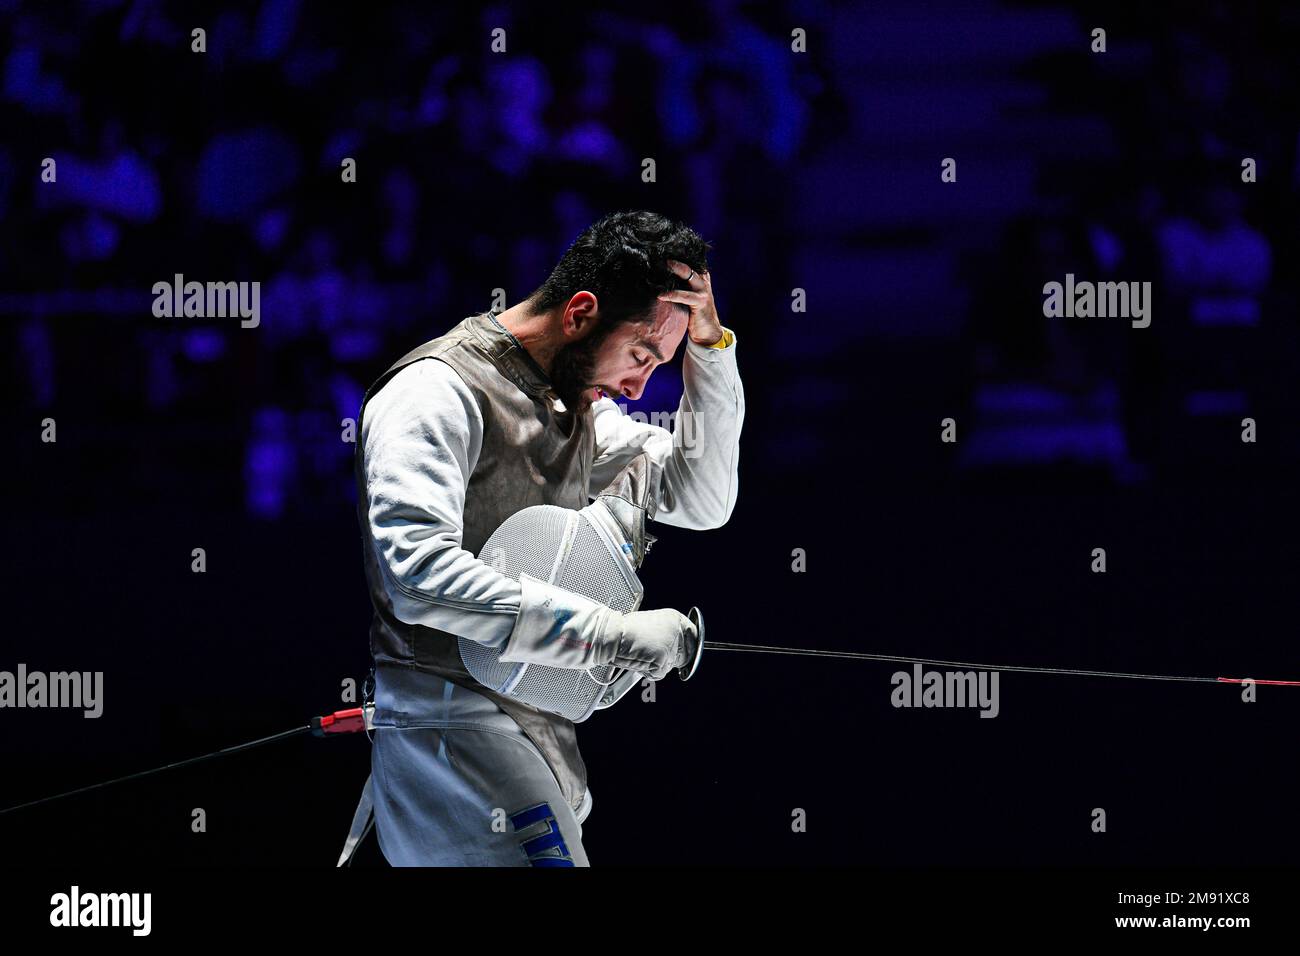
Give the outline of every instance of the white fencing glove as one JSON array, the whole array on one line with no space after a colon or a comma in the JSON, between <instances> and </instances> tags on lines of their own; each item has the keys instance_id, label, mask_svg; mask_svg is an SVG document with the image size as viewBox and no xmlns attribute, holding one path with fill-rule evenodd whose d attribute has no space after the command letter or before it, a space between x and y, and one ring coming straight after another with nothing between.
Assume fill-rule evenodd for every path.
<instances>
[{"instance_id":1,"label":"white fencing glove","mask_svg":"<svg viewBox=\"0 0 1300 956\"><path fill-rule=\"evenodd\" d=\"M526 662L568 669L582 669L609 664L638 671L657 681L687 661L696 638L695 627L687 617L672 609L620 613L589 598L523 574L519 577L522 593L520 610L512 633L499 658L504 663Z\"/></svg>"}]
</instances>

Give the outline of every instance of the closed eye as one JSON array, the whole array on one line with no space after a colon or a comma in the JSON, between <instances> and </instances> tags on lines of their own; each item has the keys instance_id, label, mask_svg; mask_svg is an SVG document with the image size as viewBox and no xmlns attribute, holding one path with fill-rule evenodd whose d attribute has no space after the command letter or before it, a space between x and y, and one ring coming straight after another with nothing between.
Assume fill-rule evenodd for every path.
<instances>
[{"instance_id":1,"label":"closed eye","mask_svg":"<svg viewBox=\"0 0 1300 956\"><path fill-rule=\"evenodd\" d=\"M632 344L641 348L656 360L661 363L665 362L665 358L661 351L651 342L642 339ZM639 364L645 364L646 359L637 359Z\"/></svg>"}]
</instances>

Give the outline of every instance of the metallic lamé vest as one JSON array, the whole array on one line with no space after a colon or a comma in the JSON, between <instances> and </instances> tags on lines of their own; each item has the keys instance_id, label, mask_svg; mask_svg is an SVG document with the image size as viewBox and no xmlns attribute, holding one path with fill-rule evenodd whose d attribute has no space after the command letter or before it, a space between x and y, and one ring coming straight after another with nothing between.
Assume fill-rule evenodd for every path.
<instances>
[{"instance_id":1,"label":"metallic lam\u00e9 vest","mask_svg":"<svg viewBox=\"0 0 1300 956\"><path fill-rule=\"evenodd\" d=\"M570 720L503 696L478 683L463 666L456 636L440 630L401 622L395 616L383 582L368 525L368 498L363 467L362 424L366 404L396 372L418 360L437 359L451 365L475 396L484 424L481 452L466 489L461 547L477 555L488 538L505 519L529 505L549 504L576 509L586 507L594 447L593 417L590 409L581 415L556 413L549 379L513 336L496 321L494 313L481 313L465 319L446 334L420 346L400 359L367 390L358 418L355 469L366 576L375 611L370 631L370 648L377 668L400 666L429 672L490 698L516 721L549 762L566 799L576 810L586 789L586 771L577 746L575 728Z\"/></svg>"}]
</instances>

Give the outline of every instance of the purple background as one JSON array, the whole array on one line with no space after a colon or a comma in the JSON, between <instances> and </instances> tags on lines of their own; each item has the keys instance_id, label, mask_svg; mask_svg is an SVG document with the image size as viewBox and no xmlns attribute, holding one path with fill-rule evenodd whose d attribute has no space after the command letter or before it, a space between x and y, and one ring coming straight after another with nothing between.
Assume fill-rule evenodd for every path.
<instances>
[{"instance_id":1,"label":"purple background","mask_svg":"<svg viewBox=\"0 0 1300 956\"><path fill-rule=\"evenodd\" d=\"M492 304L495 287L513 304L537 286L579 231L610 210L646 207L689 222L709 240L719 314L735 330L748 401L738 506L727 528L704 534L665 529L645 572L649 606L703 606L716 640L1051 666L1300 679L1292 625L1297 457L1297 257L1299 12L1244 4L976 3L870 4L710 2L663 11L639 5L384 5L384 11L274 0L261 3L0 3L0 308L12 469L2 669L105 670L106 715L2 711L0 805L270 734L337 707L339 681L366 674L368 613L342 418L354 416L365 385L402 352ZM691 686L665 682L652 709L632 699L580 728L596 804L584 838L593 863L1254 863L1292 860L1300 847L1293 737L1300 690L1263 688L1251 707L1227 687L1002 674L1000 717L890 707L890 665L711 654ZM369 763L364 740L293 742L0 820L5 845L50 860L331 865ZM1153 322L1044 318L1041 287L1066 276L1154 283ZM153 318L151 285L178 272L198 281L261 281L262 322ZM635 409L674 410L681 362L658 373ZM209 834L188 831L193 806L208 809ZM1108 53L1088 52L1092 27L1108 29ZM189 52L189 29L207 28L207 53ZM809 833L790 833L791 808L808 810ZM1095 806L1111 814L1107 835L1088 830ZM1245 415L1259 421L1258 444L1238 440ZM490 53L490 30L507 29L508 54ZM937 440L946 416L958 420L957 445ZM357 158L358 182L339 182L343 156ZM789 51L791 28L807 30L808 54ZM1108 549L1107 575L1087 570L1097 546ZM208 573L190 573L192 548L207 549ZM58 184L39 181L45 156L58 160ZM1257 159L1259 182L1241 183L1243 156ZM808 573L790 572L791 549L807 549ZM57 420L58 443L40 442L42 418ZM658 182L639 181L644 156L657 159ZM958 182L940 182L942 158L957 159ZM808 312L790 312L791 289L806 290ZM372 838L358 865L381 864Z\"/></svg>"}]
</instances>

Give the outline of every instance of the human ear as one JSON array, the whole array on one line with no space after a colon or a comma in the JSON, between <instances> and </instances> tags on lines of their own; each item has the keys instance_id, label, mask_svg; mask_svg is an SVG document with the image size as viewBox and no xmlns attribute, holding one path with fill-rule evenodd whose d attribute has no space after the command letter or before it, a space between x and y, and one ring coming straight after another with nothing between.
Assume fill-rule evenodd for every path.
<instances>
[{"instance_id":1,"label":"human ear","mask_svg":"<svg viewBox=\"0 0 1300 956\"><path fill-rule=\"evenodd\" d=\"M598 301L594 295L588 292L580 292L572 299L563 316L563 334L566 339L574 341L580 340L590 333L599 321Z\"/></svg>"}]
</instances>

